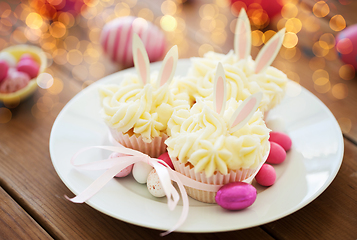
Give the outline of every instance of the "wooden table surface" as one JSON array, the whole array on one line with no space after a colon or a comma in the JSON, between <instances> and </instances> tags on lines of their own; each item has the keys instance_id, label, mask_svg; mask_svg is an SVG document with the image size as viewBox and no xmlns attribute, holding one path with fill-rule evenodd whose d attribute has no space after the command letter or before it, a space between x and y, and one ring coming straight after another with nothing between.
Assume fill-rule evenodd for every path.
<instances>
[{"instance_id":1,"label":"wooden table surface","mask_svg":"<svg viewBox=\"0 0 357 240\"><path fill-rule=\"evenodd\" d=\"M80 17L67 19L66 25L58 25L56 30L52 23L41 19L36 15L31 16L41 23L31 21L29 15L34 12L29 3L36 1L0 1L0 49L13 45L25 43L41 46L48 56L50 65L46 71L54 77L54 84L49 89L40 89L31 97L17 106L0 105L0 239L158 239L160 231L133 225L110 217L85 204L74 204L66 200L63 195L73 196L58 176L52 164L49 151L49 139L52 126L58 114L68 101L89 84L121 68L111 63L102 53L99 38L101 29L106 22L116 17L128 15L140 16L159 25L163 15L173 15L178 23L176 29L167 29L165 33L169 47L178 44L180 58L199 56L209 50L226 53L233 47L233 34L231 30L235 23L236 14L225 1L214 1L192 0L183 4L159 0L92 1L92 5ZM273 19L267 28L258 30L256 26L252 27L258 37L270 29L277 31L291 18L300 20L290 31L296 32L299 40L296 46L290 42L283 48L273 64L285 72L293 80L299 83L319 98L331 111L340 125L344 139L344 155L341 167L336 177L328 188L308 205L288 216L266 224L248 229L219 233L172 233L164 238L169 239L357 239L357 79L345 64L339 60L333 47L324 48L316 44L323 35L327 38L338 34L343 28L343 21L336 24L336 15L341 15L347 26L357 23L356 2L349 0L319 2L317 6L314 0L288 1L285 10L285 20ZM261 38L257 38L251 54L255 57L260 47ZM327 79L324 83L316 82L315 74L327 74ZM210 37L218 27L222 25L220 37ZM216 19L216 27L210 28L212 19Z\"/></svg>"}]
</instances>

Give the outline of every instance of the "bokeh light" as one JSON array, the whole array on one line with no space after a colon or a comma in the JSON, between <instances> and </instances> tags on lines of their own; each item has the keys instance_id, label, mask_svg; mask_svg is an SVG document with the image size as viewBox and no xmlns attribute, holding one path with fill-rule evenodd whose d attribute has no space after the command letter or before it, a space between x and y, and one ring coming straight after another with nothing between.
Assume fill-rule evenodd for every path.
<instances>
[{"instance_id":1,"label":"bokeh light","mask_svg":"<svg viewBox=\"0 0 357 240\"><path fill-rule=\"evenodd\" d=\"M349 64L344 64L346 65L342 65L339 70L339 75L342 79L346 80L350 80L354 78L355 76L355 70L353 66Z\"/></svg>"},{"instance_id":2,"label":"bokeh light","mask_svg":"<svg viewBox=\"0 0 357 240\"><path fill-rule=\"evenodd\" d=\"M342 15L337 15L333 16L330 20L329 25L331 29L335 31L339 31L343 30L346 26L346 22Z\"/></svg>"},{"instance_id":3,"label":"bokeh light","mask_svg":"<svg viewBox=\"0 0 357 240\"><path fill-rule=\"evenodd\" d=\"M177 26L177 22L175 18L173 16L169 15L166 15L162 17L160 21L160 26L161 26L163 30L170 32L174 31L175 30Z\"/></svg>"},{"instance_id":4,"label":"bokeh light","mask_svg":"<svg viewBox=\"0 0 357 240\"><path fill-rule=\"evenodd\" d=\"M338 83L333 86L331 91L333 96L337 99L343 99L347 97L348 95L348 88L346 84L344 83Z\"/></svg>"},{"instance_id":5,"label":"bokeh light","mask_svg":"<svg viewBox=\"0 0 357 240\"><path fill-rule=\"evenodd\" d=\"M12 114L10 110L9 109L4 107L0 107L0 124L4 123L8 123L11 119L12 118Z\"/></svg>"},{"instance_id":6,"label":"bokeh light","mask_svg":"<svg viewBox=\"0 0 357 240\"><path fill-rule=\"evenodd\" d=\"M320 1L315 3L312 10L315 16L320 18L324 17L329 14L330 10L329 6L328 5L325 1Z\"/></svg>"},{"instance_id":7,"label":"bokeh light","mask_svg":"<svg viewBox=\"0 0 357 240\"><path fill-rule=\"evenodd\" d=\"M42 88L45 89L46 89L50 88L53 84L53 78L51 74L47 73L41 73L37 78L37 85Z\"/></svg>"},{"instance_id":8,"label":"bokeh light","mask_svg":"<svg viewBox=\"0 0 357 240\"><path fill-rule=\"evenodd\" d=\"M292 32L287 32L285 35L283 43L283 46L287 48L292 48L296 46L298 42L298 38L296 34Z\"/></svg>"}]
</instances>

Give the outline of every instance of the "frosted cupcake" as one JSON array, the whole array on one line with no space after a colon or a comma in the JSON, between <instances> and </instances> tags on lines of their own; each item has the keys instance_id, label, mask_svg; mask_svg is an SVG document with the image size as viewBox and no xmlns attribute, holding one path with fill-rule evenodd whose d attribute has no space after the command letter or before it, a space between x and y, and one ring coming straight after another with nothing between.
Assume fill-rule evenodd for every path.
<instances>
[{"instance_id":1,"label":"frosted cupcake","mask_svg":"<svg viewBox=\"0 0 357 240\"><path fill-rule=\"evenodd\" d=\"M265 125L262 112L258 109L259 103L259 93L250 96L244 101L236 101L233 97L226 102L226 94L225 81L219 79L224 79L224 75L220 74L223 70L219 70L215 79L214 96L213 102L207 99L197 98L197 101L191 109L181 109L174 111L168 124L171 130L171 135L166 141L168 152L172 160L175 170L197 181L210 184L219 185L225 184L230 182L243 181L254 175L265 161L269 151L269 144L268 140L270 131ZM202 202L215 203L215 192L208 192L188 187L187 188L188 195Z\"/></svg>"},{"instance_id":2,"label":"frosted cupcake","mask_svg":"<svg viewBox=\"0 0 357 240\"><path fill-rule=\"evenodd\" d=\"M167 128L167 123L175 109L188 105L188 96L184 94L174 94L169 87L175 71L178 57L176 45L167 53L159 73L154 73L150 75L149 62L145 49L139 37L134 34L133 41L133 47L134 63L137 70L138 74L134 74L126 75L120 84L112 84L100 87L99 90L102 105L101 114L105 122L108 126L113 137L116 141L125 146L142 152L152 157L157 157L166 151L166 146L164 142L168 137Z\"/></svg>"},{"instance_id":3,"label":"frosted cupcake","mask_svg":"<svg viewBox=\"0 0 357 240\"><path fill-rule=\"evenodd\" d=\"M247 86L248 85L254 82L258 85L263 93L263 99L260 107L261 111L266 112L278 105L284 96L285 91L285 87L288 81L286 74L270 65L275 58L281 48L285 32L285 29L280 30L276 35L272 37L264 47L263 47L254 61L250 55L251 41L251 32L249 20L244 9L242 9L239 15L235 32L235 42L234 51L232 50L227 54L221 54L213 52L206 53L203 58L194 57L190 59L192 63L187 77L200 79L207 78L207 74L212 74L212 70L217 66L218 62L221 62L227 72L233 72L232 69L237 68L234 72L243 72L245 77L240 76L243 81L248 81Z\"/></svg>"}]
</instances>

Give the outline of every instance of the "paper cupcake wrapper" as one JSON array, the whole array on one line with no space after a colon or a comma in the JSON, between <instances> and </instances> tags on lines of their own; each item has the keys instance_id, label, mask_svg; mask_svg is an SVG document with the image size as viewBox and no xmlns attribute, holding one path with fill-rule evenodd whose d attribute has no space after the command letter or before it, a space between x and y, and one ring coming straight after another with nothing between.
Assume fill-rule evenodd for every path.
<instances>
[{"instance_id":1,"label":"paper cupcake wrapper","mask_svg":"<svg viewBox=\"0 0 357 240\"><path fill-rule=\"evenodd\" d=\"M181 173L190 178L200 182L205 183L216 185L222 185L226 184L230 182L237 182L242 181L248 178L258 171L260 168L251 169L233 170L229 171L229 173L225 175L218 172L215 172L212 176L207 178L204 172L195 173L194 168L190 166L180 162L177 158L172 158L173 165L176 171ZM199 201L207 203L216 203L215 198L217 192L209 192L200 190L185 186L188 195L193 198Z\"/></svg>"},{"instance_id":2,"label":"paper cupcake wrapper","mask_svg":"<svg viewBox=\"0 0 357 240\"><path fill-rule=\"evenodd\" d=\"M124 133L119 132L114 129L110 128L110 130L111 134L114 139L115 140L124 146L141 152L148 155L153 158L157 158L158 157L162 154L166 152L167 147L165 143L164 142L168 137L165 133L164 135L163 133L161 137L154 137L150 143L144 142L142 136L131 135Z\"/></svg>"}]
</instances>

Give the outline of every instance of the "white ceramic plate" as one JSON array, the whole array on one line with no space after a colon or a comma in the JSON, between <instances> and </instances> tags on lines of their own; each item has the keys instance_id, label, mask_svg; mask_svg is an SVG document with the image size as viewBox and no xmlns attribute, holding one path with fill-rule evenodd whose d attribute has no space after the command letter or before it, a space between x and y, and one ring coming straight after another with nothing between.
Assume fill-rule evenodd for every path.
<instances>
[{"instance_id":1,"label":"white ceramic plate","mask_svg":"<svg viewBox=\"0 0 357 240\"><path fill-rule=\"evenodd\" d=\"M284 163L275 166L277 173L277 182L269 188L257 187L258 193L257 199L253 205L241 211L228 211L215 204L207 204L191 199L188 219L177 231L184 232L216 232L242 229L267 223L284 217L300 209L309 203L322 193L332 181L338 172L343 156L343 138L338 124L333 115L321 101L308 91L291 81L288 85L287 95L279 106L268 114L271 119L279 118L284 121L286 131L292 139L293 145ZM108 76L86 88L74 97L64 108L58 116L53 126L50 138L50 152L53 164L59 176L69 189L75 194L80 193L102 174L102 171L86 172L79 172L71 166L70 159L81 148L98 145L109 145L106 127L99 115L100 104L97 89L100 84L119 82L124 74L136 71L129 69ZM172 227L179 218L182 208L181 202L172 213L166 205L166 198L156 198L151 196L144 185L138 184L131 176L121 179L113 179L91 199L87 203L97 210L120 220L141 226L155 229L166 230ZM110 152L95 149L80 155L79 163L84 162L96 161L108 157ZM190 64L188 60L179 60L176 75L184 75ZM160 63L151 64L151 71L160 69Z\"/></svg>"}]
</instances>

